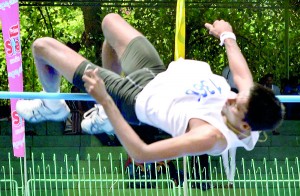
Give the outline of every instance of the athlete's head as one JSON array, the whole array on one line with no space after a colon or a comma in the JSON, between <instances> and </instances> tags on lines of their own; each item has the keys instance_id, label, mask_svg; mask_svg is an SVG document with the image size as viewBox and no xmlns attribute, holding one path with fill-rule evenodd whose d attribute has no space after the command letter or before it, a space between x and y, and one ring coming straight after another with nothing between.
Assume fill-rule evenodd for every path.
<instances>
[{"instance_id":1,"label":"athlete's head","mask_svg":"<svg viewBox=\"0 0 300 196\"><path fill-rule=\"evenodd\" d=\"M279 100L274 94L273 91L259 84L255 84L251 89L249 98L248 103L248 109L245 114L244 121L250 125L252 131L262 130L266 131L269 130L273 130L280 125L283 120L285 111L283 104Z\"/></svg>"},{"instance_id":2,"label":"athlete's head","mask_svg":"<svg viewBox=\"0 0 300 196\"><path fill-rule=\"evenodd\" d=\"M284 113L284 108L278 99L271 90L263 86L258 84L254 84L249 93L240 93L234 96L230 96L227 101L223 108L222 112L226 117L227 124L229 124L235 128L239 130L250 130L254 131L261 130L272 130L279 126L283 119Z\"/></svg>"}]
</instances>

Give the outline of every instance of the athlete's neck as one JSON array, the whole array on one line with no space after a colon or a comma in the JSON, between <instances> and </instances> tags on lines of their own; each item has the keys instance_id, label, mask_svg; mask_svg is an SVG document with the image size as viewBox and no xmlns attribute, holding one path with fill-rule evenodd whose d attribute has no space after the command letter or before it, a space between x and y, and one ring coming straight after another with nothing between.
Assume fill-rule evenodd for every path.
<instances>
[{"instance_id":1,"label":"athlete's neck","mask_svg":"<svg viewBox=\"0 0 300 196\"><path fill-rule=\"evenodd\" d=\"M227 126L230 130L236 134L239 139L243 139L249 137L250 135L250 131L246 131L238 129L235 127L226 119L225 122Z\"/></svg>"}]
</instances>

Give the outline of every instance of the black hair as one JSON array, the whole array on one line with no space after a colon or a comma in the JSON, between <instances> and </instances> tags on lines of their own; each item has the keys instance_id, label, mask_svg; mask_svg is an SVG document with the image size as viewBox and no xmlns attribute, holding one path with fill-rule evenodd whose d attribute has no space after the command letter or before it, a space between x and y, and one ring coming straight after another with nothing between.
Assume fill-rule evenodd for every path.
<instances>
[{"instance_id":1,"label":"black hair","mask_svg":"<svg viewBox=\"0 0 300 196\"><path fill-rule=\"evenodd\" d=\"M262 131L273 130L279 126L283 120L284 116L284 106L275 95L273 91L259 84L255 83L251 90L249 100L248 106L248 110L245 116L245 120L251 127L253 131L264 130Z\"/></svg>"}]
</instances>

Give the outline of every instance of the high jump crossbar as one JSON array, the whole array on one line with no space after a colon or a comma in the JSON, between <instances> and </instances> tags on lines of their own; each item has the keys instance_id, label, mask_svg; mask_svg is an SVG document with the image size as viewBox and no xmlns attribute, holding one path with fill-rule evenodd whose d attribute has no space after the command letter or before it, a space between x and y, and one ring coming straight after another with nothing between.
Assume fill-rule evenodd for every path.
<instances>
[{"instance_id":1,"label":"high jump crossbar","mask_svg":"<svg viewBox=\"0 0 300 196\"><path fill-rule=\"evenodd\" d=\"M16 92L0 91L0 99L56 99L73 100L92 101L96 100L88 94L86 93L56 93L36 92Z\"/></svg>"},{"instance_id":2,"label":"high jump crossbar","mask_svg":"<svg viewBox=\"0 0 300 196\"><path fill-rule=\"evenodd\" d=\"M0 99L57 99L72 100L91 101L95 101L95 99L88 94L86 93L56 93L36 92L14 92L4 91L0 91ZM300 96L294 95L278 95L277 97L281 102L286 103L300 102Z\"/></svg>"}]
</instances>

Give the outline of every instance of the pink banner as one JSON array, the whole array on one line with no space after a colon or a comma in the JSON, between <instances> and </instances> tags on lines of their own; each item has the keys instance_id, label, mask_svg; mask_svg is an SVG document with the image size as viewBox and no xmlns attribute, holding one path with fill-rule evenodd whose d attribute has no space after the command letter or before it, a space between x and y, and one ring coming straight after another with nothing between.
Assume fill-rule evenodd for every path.
<instances>
[{"instance_id":1,"label":"pink banner","mask_svg":"<svg viewBox=\"0 0 300 196\"><path fill-rule=\"evenodd\" d=\"M9 87L10 91L21 92L23 91L23 85L22 64L21 47L20 34L20 30L19 9L18 0L0 0L0 14L2 25L2 30L4 42L5 51L6 55L6 62L7 66ZM14 156L19 157L25 157L25 127L24 120L19 117L15 109L17 99L11 99L11 107L12 129L12 140L13 146Z\"/></svg>"}]
</instances>

